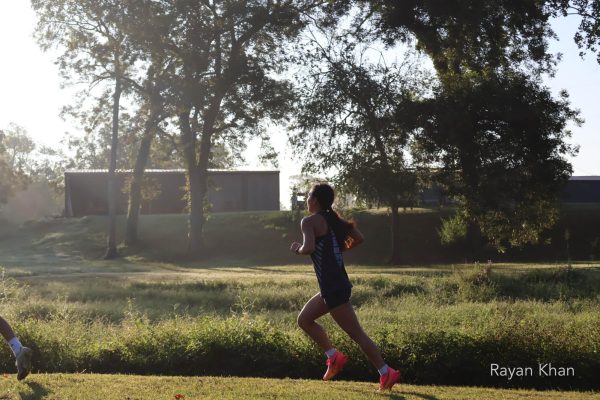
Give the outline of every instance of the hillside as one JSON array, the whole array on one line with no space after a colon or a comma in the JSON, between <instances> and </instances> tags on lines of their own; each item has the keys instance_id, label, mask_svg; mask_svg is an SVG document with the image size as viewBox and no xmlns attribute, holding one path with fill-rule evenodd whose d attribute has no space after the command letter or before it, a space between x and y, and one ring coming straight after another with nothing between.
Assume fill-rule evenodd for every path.
<instances>
[{"instance_id":1,"label":"hillside","mask_svg":"<svg viewBox=\"0 0 600 400\"><path fill-rule=\"evenodd\" d=\"M465 243L441 246L438 232L442 218L449 216L453 211L420 209L401 213L400 218L401 229L400 240L402 263L421 264L475 261L538 261L564 263L570 260L591 261L600 259L600 207L593 206L564 207L559 224L542 236L543 244L517 249L510 249L503 255L486 248L474 248ZM210 263L232 263L244 265L278 265L298 262L288 251L290 241L301 239L298 221L293 221L290 212L257 212L219 213L210 215L205 232L207 251L203 261ZM104 253L106 217L90 216L81 218L55 219L28 223L21 228L0 229L0 247L9 248L23 256L37 252L76 253L87 259L97 259ZM124 255L134 255L150 260L180 260L185 256L187 220L187 215L143 215L140 221L140 232L141 244L136 249L121 249ZM385 264L389 256L391 243L389 223L389 215L383 211L353 211L346 215L356 221L366 237L365 244L347 255L347 262L374 265ZM119 217L119 237L123 237L125 217Z\"/></svg>"}]
</instances>

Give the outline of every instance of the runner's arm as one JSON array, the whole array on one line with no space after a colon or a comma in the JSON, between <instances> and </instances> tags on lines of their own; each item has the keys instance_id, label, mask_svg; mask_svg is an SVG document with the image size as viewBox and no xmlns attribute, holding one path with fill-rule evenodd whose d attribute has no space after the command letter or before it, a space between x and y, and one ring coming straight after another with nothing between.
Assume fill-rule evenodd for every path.
<instances>
[{"instance_id":1,"label":"runner's arm","mask_svg":"<svg viewBox=\"0 0 600 400\"><path fill-rule=\"evenodd\" d=\"M347 250L353 249L354 248L364 242L364 237L362 233L360 232L356 226L355 225L351 231L350 231L348 239L345 241L346 249Z\"/></svg>"},{"instance_id":2,"label":"runner's arm","mask_svg":"<svg viewBox=\"0 0 600 400\"><path fill-rule=\"evenodd\" d=\"M314 228L312 222L309 218L306 217L301 220L301 229L303 236L303 242L302 246L298 250L298 254L302 254L309 255L314 251L315 247L315 239Z\"/></svg>"}]
</instances>

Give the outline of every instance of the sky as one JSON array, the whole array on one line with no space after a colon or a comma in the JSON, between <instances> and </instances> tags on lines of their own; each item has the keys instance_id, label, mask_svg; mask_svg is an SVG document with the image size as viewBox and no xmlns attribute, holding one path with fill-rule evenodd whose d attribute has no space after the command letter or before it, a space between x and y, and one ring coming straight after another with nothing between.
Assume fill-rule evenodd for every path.
<instances>
[{"instance_id":1,"label":"sky","mask_svg":"<svg viewBox=\"0 0 600 400\"><path fill-rule=\"evenodd\" d=\"M35 16L27 0L2 0L0 4L0 130L12 122L23 126L37 143L57 147L65 131L77 132L77 129L64 122L59 116L61 107L70 103L73 91L60 88L61 79L57 68L54 64L52 54L42 52L33 38ZM580 146L579 154L571 160L575 175L600 175L600 163L597 158L600 147L600 115L596 98L600 92L600 65L596 62L595 55L590 53L583 60L579 55L579 51L572 39L578 24L577 16L554 20L553 27L561 40L551 42L551 51L563 53L563 57L554 78L546 78L545 82L556 95L563 88L569 92L572 105L581 110L581 115L586 121L582 127L572 126L573 135L570 142ZM281 201L285 206L289 201L289 177L300 173L301 161L294 159L287 145L287 136L284 129L271 126L272 142L279 155ZM257 167L254 155L257 150L257 143L249 146L246 156L248 163L245 168Z\"/></svg>"}]
</instances>

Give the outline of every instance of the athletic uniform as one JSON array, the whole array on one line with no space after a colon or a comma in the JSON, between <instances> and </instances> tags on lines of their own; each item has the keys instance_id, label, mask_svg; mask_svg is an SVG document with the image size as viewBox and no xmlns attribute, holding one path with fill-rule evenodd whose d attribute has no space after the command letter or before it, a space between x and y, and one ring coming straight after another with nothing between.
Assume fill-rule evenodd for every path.
<instances>
[{"instance_id":1,"label":"athletic uniform","mask_svg":"<svg viewBox=\"0 0 600 400\"><path fill-rule=\"evenodd\" d=\"M321 236L315 238L315 249L311 255L320 290L320 294L328 308L332 309L349 301L351 294L352 285L346 272L343 260L341 247L338 242L330 223L332 216L329 211L319 211L319 214L325 218L328 228L328 232Z\"/></svg>"}]
</instances>

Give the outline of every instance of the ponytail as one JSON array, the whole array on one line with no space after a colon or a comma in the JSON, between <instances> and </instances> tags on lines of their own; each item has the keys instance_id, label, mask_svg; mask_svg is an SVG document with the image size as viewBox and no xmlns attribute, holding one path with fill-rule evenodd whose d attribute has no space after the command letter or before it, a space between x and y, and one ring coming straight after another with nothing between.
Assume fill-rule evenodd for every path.
<instances>
[{"instance_id":1,"label":"ponytail","mask_svg":"<svg viewBox=\"0 0 600 400\"><path fill-rule=\"evenodd\" d=\"M322 209L325 211L324 216L328 224L332 230L341 249L344 250L348 247L347 243L350 232L355 228L355 222L343 219L332 207L334 198L334 192L332 187L324 182L313 186L312 191L313 195L317 200Z\"/></svg>"},{"instance_id":2,"label":"ponytail","mask_svg":"<svg viewBox=\"0 0 600 400\"><path fill-rule=\"evenodd\" d=\"M350 237L349 235L356 225L354 221L350 221L343 218L335 211L331 209L326 213L327 217L327 221L332 230L341 249L345 250L349 247L347 242Z\"/></svg>"}]
</instances>

